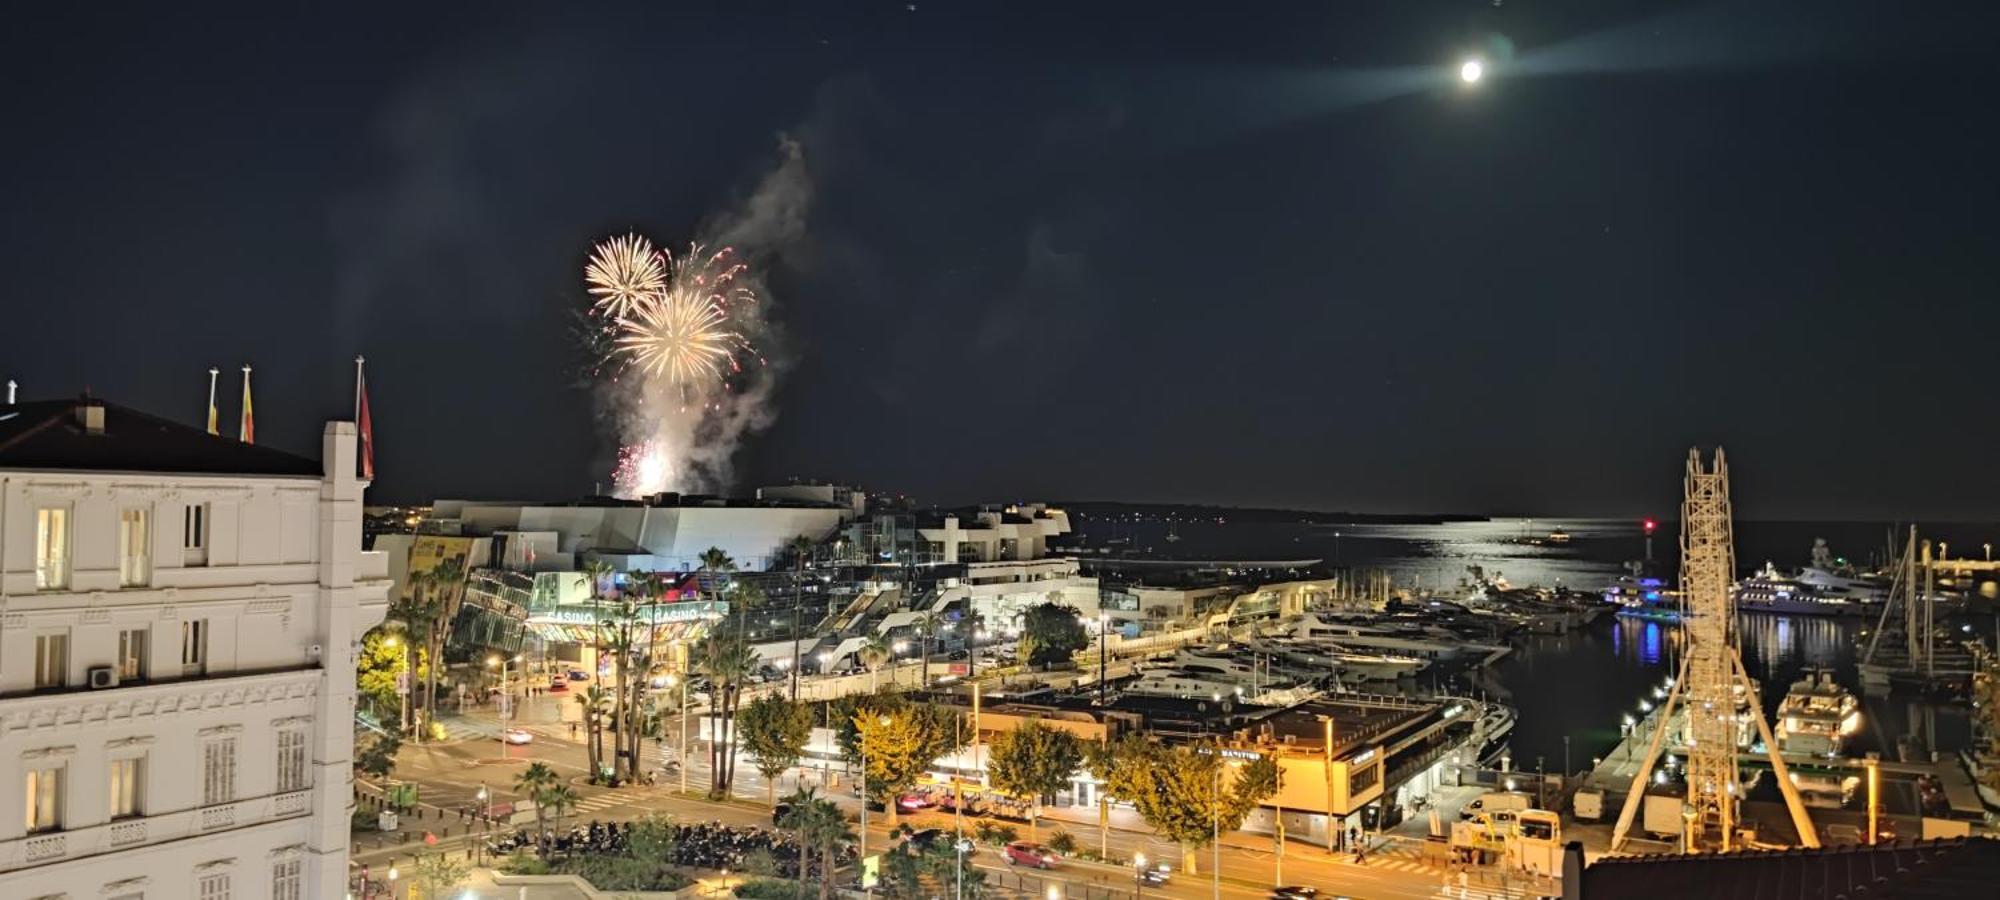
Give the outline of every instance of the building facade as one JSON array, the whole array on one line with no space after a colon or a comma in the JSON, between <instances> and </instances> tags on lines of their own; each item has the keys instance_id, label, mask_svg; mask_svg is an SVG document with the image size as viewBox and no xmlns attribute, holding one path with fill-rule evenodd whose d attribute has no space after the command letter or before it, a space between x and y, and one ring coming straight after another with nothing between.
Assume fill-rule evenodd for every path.
<instances>
[{"instance_id":1,"label":"building facade","mask_svg":"<svg viewBox=\"0 0 2000 900\"><path fill-rule=\"evenodd\" d=\"M177 900L338 898L347 890L356 643L384 615L388 583L383 557L360 551L363 483L356 478L356 436L352 423L328 423L320 463L88 399L0 407L0 807L13 811L0 817L0 897Z\"/></svg>"}]
</instances>

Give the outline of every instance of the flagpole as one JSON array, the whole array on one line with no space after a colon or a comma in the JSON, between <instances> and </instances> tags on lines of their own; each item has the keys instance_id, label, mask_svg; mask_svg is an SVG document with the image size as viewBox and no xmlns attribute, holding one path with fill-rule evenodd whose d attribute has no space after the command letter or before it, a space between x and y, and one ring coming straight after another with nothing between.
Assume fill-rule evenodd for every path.
<instances>
[{"instance_id":1,"label":"flagpole","mask_svg":"<svg viewBox=\"0 0 2000 900\"><path fill-rule=\"evenodd\" d=\"M217 421L216 400L217 385L219 370L211 366L208 370L210 378L206 424L208 432L212 435L218 434L219 425Z\"/></svg>"},{"instance_id":2,"label":"flagpole","mask_svg":"<svg viewBox=\"0 0 2000 900\"><path fill-rule=\"evenodd\" d=\"M356 367L356 374L354 404L354 413L355 421L359 422L361 400L364 376L363 369L365 358L358 354L354 360Z\"/></svg>"}]
</instances>

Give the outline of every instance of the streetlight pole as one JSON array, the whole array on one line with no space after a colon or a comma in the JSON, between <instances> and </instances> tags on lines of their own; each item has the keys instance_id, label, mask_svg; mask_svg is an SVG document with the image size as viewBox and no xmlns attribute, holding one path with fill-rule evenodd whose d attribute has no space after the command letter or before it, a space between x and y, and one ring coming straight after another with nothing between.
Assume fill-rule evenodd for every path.
<instances>
[{"instance_id":1,"label":"streetlight pole","mask_svg":"<svg viewBox=\"0 0 2000 900\"><path fill-rule=\"evenodd\" d=\"M1211 815L1212 835L1211 844L1212 852L1211 875L1213 900L1220 900L1219 810L1222 792L1222 770L1223 766L1219 742L1216 755L1215 776L1215 787L1211 802Z\"/></svg>"},{"instance_id":2,"label":"streetlight pole","mask_svg":"<svg viewBox=\"0 0 2000 900\"><path fill-rule=\"evenodd\" d=\"M483 865L484 859L486 836L490 819L489 814L489 793L483 781L475 795L480 808L480 839L476 847L479 858Z\"/></svg>"},{"instance_id":3,"label":"streetlight pole","mask_svg":"<svg viewBox=\"0 0 2000 900\"><path fill-rule=\"evenodd\" d=\"M1142 900L1144 878L1143 875L1147 857L1141 852L1135 852L1133 860L1135 881L1135 900Z\"/></svg>"},{"instance_id":4,"label":"streetlight pole","mask_svg":"<svg viewBox=\"0 0 2000 900\"><path fill-rule=\"evenodd\" d=\"M1108 667L1108 613L1101 611L1098 615L1099 624L1100 668L1097 689L1099 707L1106 705L1106 687L1105 683Z\"/></svg>"}]
</instances>

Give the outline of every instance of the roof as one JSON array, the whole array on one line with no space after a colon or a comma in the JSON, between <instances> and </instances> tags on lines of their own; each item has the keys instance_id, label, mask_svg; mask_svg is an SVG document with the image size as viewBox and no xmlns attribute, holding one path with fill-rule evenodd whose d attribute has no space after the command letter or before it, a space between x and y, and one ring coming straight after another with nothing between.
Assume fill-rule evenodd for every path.
<instances>
[{"instance_id":1,"label":"roof","mask_svg":"<svg viewBox=\"0 0 2000 900\"><path fill-rule=\"evenodd\" d=\"M1755 898L1845 897L1950 898L1988 896L2000 878L2000 841L1982 838L1956 838L1879 845L1686 856L1605 857L1583 872L1581 896L1587 900L1699 896L1709 900L1751 900Z\"/></svg>"},{"instance_id":2,"label":"roof","mask_svg":"<svg viewBox=\"0 0 2000 900\"><path fill-rule=\"evenodd\" d=\"M319 461L274 449L208 434L205 430L91 398L72 400L36 401L0 407L0 470L74 470L239 475L320 477L323 473ZM88 404L104 408L102 433L87 432L78 411Z\"/></svg>"}]
</instances>

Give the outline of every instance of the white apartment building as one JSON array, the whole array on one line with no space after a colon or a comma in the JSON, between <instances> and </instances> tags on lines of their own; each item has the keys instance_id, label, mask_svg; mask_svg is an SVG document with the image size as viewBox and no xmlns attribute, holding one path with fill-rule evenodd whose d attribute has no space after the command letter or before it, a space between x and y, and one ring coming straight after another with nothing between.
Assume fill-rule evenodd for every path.
<instances>
[{"instance_id":1,"label":"white apartment building","mask_svg":"<svg viewBox=\"0 0 2000 900\"><path fill-rule=\"evenodd\" d=\"M89 399L0 406L0 897L45 900L297 900L344 897L347 887L355 645L384 614L388 580L381 555L361 553L362 494L353 423L328 423L319 461L241 443L115 405Z\"/></svg>"}]
</instances>

